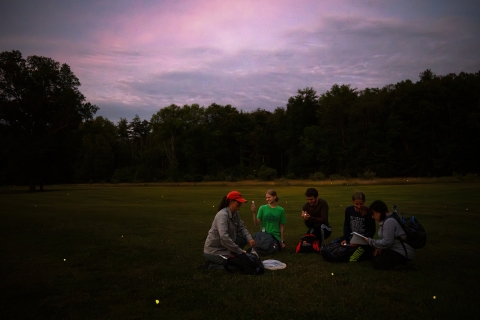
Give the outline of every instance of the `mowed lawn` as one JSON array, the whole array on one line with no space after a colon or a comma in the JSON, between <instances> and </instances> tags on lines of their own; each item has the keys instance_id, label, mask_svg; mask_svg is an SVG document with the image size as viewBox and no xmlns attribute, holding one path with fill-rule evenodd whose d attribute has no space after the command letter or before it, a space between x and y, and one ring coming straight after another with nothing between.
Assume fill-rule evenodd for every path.
<instances>
[{"instance_id":1,"label":"mowed lawn","mask_svg":"<svg viewBox=\"0 0 480 320\"><path fill-rule=\"evenodd\" d=\"M359 190L366 194L368 204L377 199L384 200L390 207L394 202L405 216L415 215L426 228L428 237L426 247L417 251L417 257L409 268L392 271L375 271L369 262L336 264L328 263L317 254L294 254L294 247L305 230L300 214L307 186L247 184L174 186L170 185L117 185L47 186L47 192L30 194L17 187L0 187L0 319L322 319L478 319L480 295L480 250L478 246L480 183L393 184L383 185L312 184L330 205L329 221L334 230L329 240L341 236L345 207L351 204L351 194ZM255 200L257 207L265 202L264 195L269 188L275 188L287 213L286 238L287 247L284 252L266 257L280 260L288 265L285 270L269 271L260 276L230 274L225 271L201 271L195 268L203 262L203 244L222 196L232 190L238 190L249 200ZM252 235L258 230L253 226L250 202L239 211Z\"/></svg>"}]
</instances>

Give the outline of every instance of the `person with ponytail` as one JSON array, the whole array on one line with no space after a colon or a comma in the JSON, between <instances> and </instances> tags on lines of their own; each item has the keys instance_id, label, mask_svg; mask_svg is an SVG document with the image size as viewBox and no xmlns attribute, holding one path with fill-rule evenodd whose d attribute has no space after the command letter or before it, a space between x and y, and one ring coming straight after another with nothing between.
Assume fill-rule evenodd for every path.
<instances>
[{"instance_id":1,"label":"person with ponytail","mask_svg":"<svg viewBox=\"0 0 480 320\"><path fill-rule=\"evenodd\" d=\"M365 241L372 247L375 249L372 264L375 269L391 269L399 265L407 264L407 262L415 257L415 250L409 245L402 240L406 235L402 227L395 218L390 218L391 213L389 213L387 205L382 200L375 200L369 207L370 212L372 213L373 219L379 223L378 235L379 239L373 239L373 237L364 237Z\"/></svg>"},{"instance_id":2,"label":"person with ponytail","mask_svg":"<svg viewBox=\"0 0 480 320\"><path fill-rule=\"evenodd\" d=\"M204 255L207 260L204 265L204 269L224 269L223 264L227 255L232 254L244 254L247 252L243 249L248 242L251 248L255 246L255 242L247 229L238 212L243 204L247 202L243 197L239 191L232 191L223 197L218 207L218 211L213 221L204 245Z\"/></svg>"}]
</instances>

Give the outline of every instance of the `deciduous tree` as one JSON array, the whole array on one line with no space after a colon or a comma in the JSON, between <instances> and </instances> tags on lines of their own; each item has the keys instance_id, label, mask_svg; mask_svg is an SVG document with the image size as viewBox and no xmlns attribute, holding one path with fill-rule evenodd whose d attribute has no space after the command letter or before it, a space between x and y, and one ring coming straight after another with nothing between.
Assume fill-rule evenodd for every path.
<instances>
[{"instance_id":1,"label":"deciduous tree","mask_svg":"<svg viewBox=\"0 0 480 320\"><path fill-rule=\"evenodd\" d=\"M15 164L16 171L24 174L29 183L29 190L34 192L37 181L42 191L48 168L55 167L62 158L56 151L61 150L61 143L67 143L65 136L77 129L80 123L87 119L91 119L99 108L85 101L85 97L79 90L80 83L67 64L61 64L50 58L38 56L31 56L24 60L20 51L0 52L0 127L2 139L8 139L9 155Z\"/></svg>"}]
</instances>

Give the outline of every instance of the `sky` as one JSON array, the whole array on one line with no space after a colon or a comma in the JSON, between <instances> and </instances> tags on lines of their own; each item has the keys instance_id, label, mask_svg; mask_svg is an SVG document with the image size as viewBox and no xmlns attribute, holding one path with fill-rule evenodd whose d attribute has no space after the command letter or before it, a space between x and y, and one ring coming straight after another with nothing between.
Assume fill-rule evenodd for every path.
<instances>
[{"instance_id":1,"label":"sky","mask_svg":"<svg viewBox=\"0 0 480 320\"><path fill-rule=\"evenodd\" d=\"M345 84L358 89L379 88L405 80L418 81L420 73L428 69L438 75L463 72L476 73L480 71L480 0L262 0L95 0L1 0L0 5L0 52L19 50L25 58L33 55L49 57L62 64L68 64L81 83L80 90L88 101L100 108L97 114L115 122L122 118L132 119L136 115L147 120L162 108L174 104L179 106L197 104L206 108L213 103L232 106L246 113L261 108L272 112L278 107L286 107L289 98L296 95L299 89L313 88L320 96L336 84Z\"/></svg>"}]
</instances>

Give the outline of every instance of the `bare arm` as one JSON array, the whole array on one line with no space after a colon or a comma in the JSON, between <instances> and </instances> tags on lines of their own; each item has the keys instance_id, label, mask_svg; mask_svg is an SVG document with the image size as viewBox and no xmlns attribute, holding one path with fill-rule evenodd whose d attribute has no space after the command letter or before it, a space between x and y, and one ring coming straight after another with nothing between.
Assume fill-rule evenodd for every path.
<instances>
[{"instance_id":1,"label":"bare arm","mask_svg":"<svg viewBox=\"0 0 480 320\"><path fill-rule=\"evenodd\" d=\"M282 249L285 248L285 243L283 242L284 240L284 225L282 224L280 224L280 228L281 238L282 242L281 243Z\"/></svg>"},{"instance_id":2,"label":"bare arm","mask_svg":"<svg viewBox=\"0 0 480 320\"><path fill-rule=\"evenodd\" d=\"M254 201L253 203L252 201L251 207L253 219L253 222L256 226L260 226L261 224L261 219L260 221L257 217L256 210L255 212L256 208Z\"/></svg>"}]
</instances>

